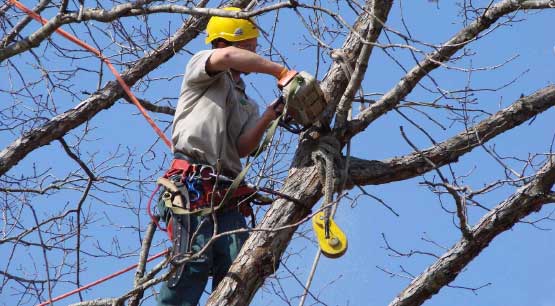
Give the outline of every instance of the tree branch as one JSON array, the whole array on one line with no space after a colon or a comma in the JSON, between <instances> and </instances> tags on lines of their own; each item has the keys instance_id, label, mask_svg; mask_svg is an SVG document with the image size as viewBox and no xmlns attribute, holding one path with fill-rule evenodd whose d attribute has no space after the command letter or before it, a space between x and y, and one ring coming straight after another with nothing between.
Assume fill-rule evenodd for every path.
<instances>
[{"instance_id":1,"label":"tree branch","mask_svg":"<svg viewBox=\"0 0 555 306\"><path fill-rule=\"evenodd\" d=\"M368 62L374 46L371 44L363 44L359 54L356 60L355 68L352 75L346 75L349 80L348 84L338 104L338 108L336 114L336 118L334 130L340 135L343 134L348 120L347 116L348 112L351 108L355 93L360 87L368 66ZM375 42L382 31L385 20L381 20L380 17L383 16L387 17L387 13L391 8L393 1L372 1L370 11L372 16L367 35L366 34L365 39L371 42ZM340 58L341 61L346 62L347 58ZM348 65L344 70L349 69ZM338 54L343 54L342 52Z\"/></svg>"},{"instance_id":2,"label":"tree branch","mask_svg":"<svg viewBox=\"0 0 555 306\"><path fill-rule=\"evenodd\" d=\"M457 210L457 215L459 219L460 223L460 228L463 235L466 239L472 239L468 226L466 204L465 198L459 195L459 188L449 183L436 164L429 159L410 141L406 135L402 126L401 125L400 131L403 137L407 142L431 167L431 169L435 170L442 182L440 185L444 187L453 198L455 202Z\"/></svg>"},{"instance_id":3,"label":"tree branch","mask_svg":"<svg viewBox=\"0 0 555 306\"><path fill-rule=\"evenodd\" d=\"M143 277L145 273L146 269L146 262L151 245L154 234L156 230L156 225L154 222L150 222L147 227L144 238L143 239L139 258L139 262L135 272L134 285L135 288L140 285L140 281ZM135 306L139 305L145 291L140 291L130 298L128 305L131 306Z\"/></svg>"},{"instance_id":4,"label":"tree branch","mask_svg":"<svg viewBox=\"0 0 555 306\"><path fill-rule=\"evenodd\" d=\"M438 167L457 161L463 155L469 152L478 146L503 133L521 124L555 105L555 85L550 85L518 100L510 106L500 111L463 132L443 142L424 150L420 153L414 153L401 157L383 161L374 161L364 160L352 157L349 172L351 181L347 183L351 189L353 185L373 185L402 180L418 176L429 171L434 168L424 159L429 159Z\"/></svg>"},{"instance_id":5,"label":"tree branch","mask_svg":"<svg viewBox=\"0 0 555 306\"><path fill-rule=\"evenodd\" d=\"M0 47L5 47L14 40L15 37L20 33L22 29L26 26L33 20L30 16L26 16L19 21L6 36L2 39L0 43ZM44 10L51 1L49 0L41 0L32 10L37 13L39 13Z\"/></svg>"},{"instance_id":6,"label":"tree branch","mask_svg":"<svg viewBox=\"0 0 555 306\"><path fill-rule=\"evenodd\" d=\"M112 81L75 107L53 118L41 127L33 129L13 142L0 152L0 177L25 157L28 153L61 137L71 130L89 120L102 110L110 108L120 98L126 94L116 82ZM122 73L122 77L130 87L147 74L171 58L185 45L198 35L206 25L208 18L204 17L193 17L187 20L179 30L169 39L155 50L134 63L133 67ZM236 1L235 5L244 6L249 1L242 0Z\"/></svg>"},{"instance_id":7,"label":"tree branch","mask_svg":"<svg viewBox=\"0 0 555 306\"><path fill-rule=\"evenodd\" d=\"M362 131L376 119L397 106L413 89L420 81L421 79L443 63L447 61L458 51L464 47L469 43L477 39L479 34L483 31L487 29L500 18L512 12L523 9L539 9L552 8L553 2L549 0L533 1L526 1L504 0L494 5L487 10L477 19L459 32L437 50L421 61L414 67L389 91L379 100L368 108L359 114L357 118L351 121L348 134L352 136Z\"/></svg>"},{"instance_id":8,"label":"tree branch","mask_svg":"<svg viewBox=\"0 0 555 306\"><path fill-rule=\"evenodd\" d=\"M283 2L268 6L260 9L247 12L228 11L216 8L192 8L185 6L171 4L147 7L143 6L153 2L153 0L140 0L138 1L125 3L117 5L109 10L100 9L96 8L92 9L86 9L81 12L59 14L50 20L42 27L26 38L0 49L0 62L15 55L26 51L37 46L56 31L60 27L65 24L78 23L83 21L92 20L102 22L112 22L122 17L139 16L143 16L149 14L166 13L185 14L194 16L198 19L205 19L211 16L220 16L238 18L248 18L282 8L290 8L294 6L289 2ZM238 6L245 6L240 4Z\"/></svg>"},{"instance_id":9,"label":"tree branch","mask_svg":"<svg viewBox=\"0 0 555 306\"><path fill-rule=\"evenodd\" d=\"M411 306L420 305L445 286L455 279L458 274L484 249L500 234L510 229L518 222L530 214L540 210L543 205L549 202L547 195L555 182L555 157L550 155L547 161L534 179L503 202L499 204L486 215L479 222L472 230L473 240L462 239L424 272L413 280L388 306Z\"/></svg>"},{"instance_id":10,"label":"tree branch","mask_svg":"<svg viewBox=\"0 0 555 306\"><path fill-rule=\"evenodd\" d=\"M363 46L362 37L370 37L368 43L374 43L382 31L383 25L386 21L393 1L387 0L374 1L366 0L365 8L356 21L340 50L331 53L334 62L320 84L322 90L327 97L328 105L325 112L322 117L321 121L324 126L329 126L334 115L337 106L350 81L350 75L345 71L353 71L357 60ZM369 34L371 29L376 32ZM368 47L370 53L373 47ZM372 11L373 7L377 11Z\"/></svg>"}]
</instances>

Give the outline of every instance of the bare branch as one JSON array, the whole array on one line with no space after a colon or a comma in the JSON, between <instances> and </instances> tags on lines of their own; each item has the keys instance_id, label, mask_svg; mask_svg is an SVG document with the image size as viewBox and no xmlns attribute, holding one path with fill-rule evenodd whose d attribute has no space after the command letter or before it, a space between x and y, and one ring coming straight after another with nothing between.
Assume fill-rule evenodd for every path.
<instances>
[{"instance_id":1,"label":"bare branch","mask_svg":"<svg viewBox=\"0 0 555 306\"><path fill-rule=\"evenodd\" d=\"M550 85L526 97L522 97L510 106L500 111L465 131L443 142L422 151L423 155L439 167L458 160L463 155L494 137L519 125L555 105L555 86ZM420 175L433 169L431 165L417 153L384 161L367 161L359 159L353 157L350 172L350 177L352 184L358 185L379 184L406 179Z\"/></svg>"},{"instance_id":2,"label":"bare branch","mask_svg":"<svg viewBox=\"0 0 555 306\"><path fill-rule=\"evenodd\" d=\"M0 176L14 166L30 152L37 148L48 144L53 140L60 138L72 129L82 124L103 110L109 108L120 98L124 96L124 90L115 82L109 82L105 87L99 90L74 108L49 120L46 124L39 128L34 129L13 142L6 148L0 151ZM207 21L206 17L193 17L186 22L172 37L161 45L154 51L145 56L134 64L130 69L122 73L122 77L129 86L133 86L137 81L175 55L181 48L195 37L205 26Z\"/></svg>"},{"instance_id":3,"label":"bare branch","mask_svg":"<svg viewBox=\"0 0 555 306\"><path fill-rule=\"evenodd\" d=\"M334 61L320 85L327 98L329 105L321 121L324 126L329 126L335 112L337 106L350 81L350 71L353 71L362 48L365 44L362 43L362 37L370 37L371 42L375 42L381 32L383 24L387 19L393 1L366 1L365 8L353 26L341 49L331 54ZM367 50L369 57L373 48L368 45ZM371 28L377 31L377 33L369 33Z\"/></svg>"},{"instance_id":4,"label":"bare branch","mask_svg":"<svg viewBox=\"0 0 555 306\"><path fill-rule=\"evenodd\" d=\"M5 47L14 40L17 35L21 32L21 30L33 20L30 16L27 16L20 20L20 21L0 42L0 47ZM51 1L49 0L41 0L32 10L37 13L39 13L44 10Z\"/></svg>"},{"instance_id":5,"label":"bare branch","mask_svg":"<svg viewBox=\"0 0 555 306\"><path fill-rule=\"evenodd\" d=\"M555 181L555 158L551 155L532 181L522 188L518 190L510 197L496 206L493 210L483 217L477 225L471 229L474 239L470 240L463 238L408 286L391 302L388 306L420 305L456 278L456 277L482 250L488 246L495 237L511 228L518 222L530 214L540 210L544 204L548 203L547 197Z\"/></svg>"},{"instance_id":6,"label":"bare branch","mask_svg":"<svg viewBox=\"0 0 555 306\"><path fill-rule=\"evenodd\" d=\"M354 99L355 92L359 89L365 74L368 65L368 61L371 55L373 48L372 44L364 44L361 49L356 61L353 73L346 76L349 78L349 82L338 104L338 108L336 114L335 130L342 130L346 127L348 111L351 109L352 100ZM387 12L391 9L392 2L387 2L373 1L370 11L374 17L369 26L366 39L372 42L376 41L381 32L381 30L385 20L380 20L380 18L375 16L388 15L386 14L380 14L379 9ZM343 63L347 62L347 58L340 58Z\"/></svg>"},{"instance_id":7,"label":"bare branch","mask_svg":"<svg viewBox=\"0 0 555 306\"><path fill-rule=\"evenodd\" d=\"M432 169L436 171L442 182L441 186L448 190L449 194L451 194L454 199L457 209L457 215L459 219L460 224L460 228L464 237L467 239L472 239L472 236L468 228L467 219L466 203L465 198L459 195L459 188L450 184L449 182L438 168L437 165L424 155L422 153L408 138L405 133L401 125L400 130L403 137L407 142L429 165Z\"/></svg>"},{"instance_id":8,"label":"bare branch","mask_svg":"<svg viewBox=\"0 0 555 306\"><path fill-rule=\"evenodd\" d=\"M476 38L480 33L488 28L500 18L512 12L523 9L534 9L551 8L552 1L548 0L538 1L525 1L503 0L485 11L483 15L459 32L437 50L420 62L405 75L398 84L383 96L382 98L365 110L355 119L350 123L349 134L354 135L362 131L371 123L376 119L392 109L396 106L408 95L424 76L428 75L431 71L440 66L440 64L450 59L454 54Z\"/></svg>"}]
</instances>

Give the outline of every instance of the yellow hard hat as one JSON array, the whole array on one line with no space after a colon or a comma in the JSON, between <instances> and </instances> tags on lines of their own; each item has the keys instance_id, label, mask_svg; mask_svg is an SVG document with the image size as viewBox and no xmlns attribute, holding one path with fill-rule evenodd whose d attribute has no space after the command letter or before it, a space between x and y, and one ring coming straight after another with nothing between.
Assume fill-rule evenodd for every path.
<instances>
[{"instance_id":1,"label":"yellow hard hat","mask_svg":"<svg viewBox=\"0 0 555 306\"><path fill-rule=\"evenodd\" d=\"M253 21L246 19L240 19L216 16L212 16L209 21L206 29L207 35L205 42L207 44L218 38L222 38L230 42L235 42L258 37L259 32ZM241 9L236 7L228 7L223 10L232 11L241 11Z\"/></svg>"}]
</instances>

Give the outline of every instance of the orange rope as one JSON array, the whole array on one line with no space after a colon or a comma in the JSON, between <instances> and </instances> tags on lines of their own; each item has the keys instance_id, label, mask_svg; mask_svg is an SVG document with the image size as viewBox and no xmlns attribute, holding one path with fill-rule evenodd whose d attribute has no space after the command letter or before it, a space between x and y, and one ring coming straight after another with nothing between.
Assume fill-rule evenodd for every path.
<instances>
[{"instance_id":1,"label":"orange rope","mask_svg":"<svg viewBox=\"0 0 555 306\"><path fill-rule=\"evenodd\" d=\"M158 135L171 150L172 147L172 143L151 118L146 111L131 91L129 87L125 82L109 60L108 58L104 57L100 51L91 46L74 36L59 28L55 30L55 31L62 36L94 54L107 64L107 65L116 78L117 81L131 100L137 107L141 113ZM16 0L9 0L9 2L31 17L44 25L48 22L48 21Z\"/></svg>"},{"instance_id":2,"label":"orange rope","mask_svg":"<svg viewBox=\"0 0 555 306\"><path fill-rule=\"evenodd\" d=\"M139 265L135 264L126 268L104 277L88 284L83 286L61 295L56 297L37 305L38 306L44 306L60 300L72 295L89 288L108 280L120 275L133 269ZM148 258L147 261L148 262L165 255L168 253L168 250L165 250Z\"/></svg>"}]
</instances>

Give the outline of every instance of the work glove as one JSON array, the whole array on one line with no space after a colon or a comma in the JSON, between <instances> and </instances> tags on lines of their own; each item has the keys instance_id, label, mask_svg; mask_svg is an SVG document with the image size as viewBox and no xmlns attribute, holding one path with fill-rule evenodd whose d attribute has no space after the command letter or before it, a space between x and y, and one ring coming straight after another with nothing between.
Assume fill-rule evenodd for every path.
<instances>
[{"instance_id":1,"label":"work glove","mask_svg":"<svg viewBox=\"0 0 555 306\"><path fill-rule=\"evenodd\" d=\"M284 68L280 73L278 77L278 84L277 82L278 87L280 90L288 84L298 73L297 71L293 70L289 70L286 68Z\"/></svg>"}]
</instances>

